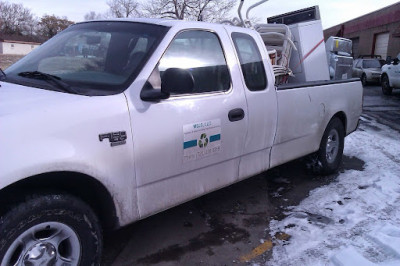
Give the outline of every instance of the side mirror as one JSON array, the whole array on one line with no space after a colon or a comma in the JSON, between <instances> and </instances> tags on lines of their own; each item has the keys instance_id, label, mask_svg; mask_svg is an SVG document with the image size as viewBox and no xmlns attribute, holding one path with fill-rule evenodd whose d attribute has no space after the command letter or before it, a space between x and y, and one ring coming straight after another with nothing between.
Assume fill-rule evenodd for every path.
<instances>
[{"instance_id":1,"label":"side mirror","mask_svg":"<svg viewBox=\"0 0 400 266\"><path fill-rule=\"evenodd\" d=\"M185 69L175 68L168 68L163 74L161 80L161 92L168 94L185 94L192 93L194 88L194 80L193 76L189 71Z\"/></svg>"},{"instance_id":2,"label":"side mirror","mask_svg":"<svg viewBox=\"0 0 400 266\"><path fill-rule=\"evenodd\" d=\"M398 65L400 60L397 58L396 57L393 61L393 65Z\"/></svg>"},{"instance_id":3,"label":"side mirror","mask_svg":"<svg viewBox=\"0 0 400 266\"><path fill-rule=\"evenodd\" d=\"M154 89L150 82L146 81L146 82L140 94L140 98L144 101L155 102L159 102L160 100L167 99L169 98L170 94L164 92L159 89Z\"/></svg>"}]
</instances>

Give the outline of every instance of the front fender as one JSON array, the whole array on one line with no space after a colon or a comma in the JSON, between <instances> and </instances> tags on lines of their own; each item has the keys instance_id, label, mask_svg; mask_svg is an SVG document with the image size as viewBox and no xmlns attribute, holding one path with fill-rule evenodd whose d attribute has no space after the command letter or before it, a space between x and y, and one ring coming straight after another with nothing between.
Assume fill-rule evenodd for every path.
<instances>
[{"instance_id":1,"label":"front fender","mask_svg":"<svg viewBox=\"0 0 400 266\"><path fill-rule=\"evenodd\" d=\"M138 218L133 157L133 146L128 109L124 94L109 96L97 97L75 96L80 98L74 101L58 99L56 106L49 102L32 107L27 111L8 113L0 117L0 189L28 177L44 173L66 171L82 173L93 177L103 184L113 197L120 223L124 225ZM112 132L125 132L127 137L123 145L111 146L110 139L99 140L99 135ZM61 93L59 97L69 98Z\"/></svg>"}]
</instances>

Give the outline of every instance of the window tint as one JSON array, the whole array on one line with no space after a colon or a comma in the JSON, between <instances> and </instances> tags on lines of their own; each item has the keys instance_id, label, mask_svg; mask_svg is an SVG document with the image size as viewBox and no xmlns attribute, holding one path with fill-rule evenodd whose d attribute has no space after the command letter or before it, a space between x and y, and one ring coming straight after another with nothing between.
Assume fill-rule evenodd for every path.
<instances>
[{"instance_id":1,"label":"window tint","mask_svg":"<svg viewBox=\"0 0 400 266\"><path fill-rule=\"evenodd\" d=\"M161 77L165 71L170 68L179 68L188 70L193 75L194 81L194 86L193 93L198 93L220 91L227 91L230 87L230 76L222 48L219 40L216 34L209 32L196 30L194 31L186 31L179 34L176 37L172 42L160 61L158 67L153 73L159 72ZM158 82L150 82L154 84Z\"/></svg>"},{"instance_id":2,"label":"window tint","mask_svg":"<svg viewBox=\"0 0 400 266\"><path fill-rule=\"evenodd\" d=\"M256 91L265 89L267 84L266 79L265 71L261 55L257 46L253 38L247 34L239 33L233 33L232 36L239 58L246 85L250 91Z\"/></svg>"}]
</instances>

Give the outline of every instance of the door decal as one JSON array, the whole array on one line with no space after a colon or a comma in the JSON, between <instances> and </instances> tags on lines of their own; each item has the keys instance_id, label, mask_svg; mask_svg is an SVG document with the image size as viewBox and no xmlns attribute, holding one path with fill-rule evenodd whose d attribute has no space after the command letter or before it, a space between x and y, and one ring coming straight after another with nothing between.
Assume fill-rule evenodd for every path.
<instances>
[{"instance_id":1,"label":"door decal","mask_svg":"<svg viewBox=\"0 0 400 266\"><path fill-rule=\"evenodd\" d=\"M187 162L204 158L215 154L221 152L221 122L219 118L214 120L189 124L183 126L183 134L184 138L183 147L183 162Z\"/></svg>"}]
</instances>

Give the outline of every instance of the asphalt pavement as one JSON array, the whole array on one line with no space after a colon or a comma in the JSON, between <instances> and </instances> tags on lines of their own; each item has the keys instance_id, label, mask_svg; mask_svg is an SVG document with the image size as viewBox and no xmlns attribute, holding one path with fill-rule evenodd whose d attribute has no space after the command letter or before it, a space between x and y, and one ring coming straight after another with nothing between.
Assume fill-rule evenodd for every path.
<instances>
[{"instance_id":1,"label":"asphalt pavement","mask_svg":"<svg viewBox=\"0 0 400 266\"><path fill-rule=\"evenodd\" d=\"M315 188L334 182L340 172L351 169L362 170L365 162L355 157L350 158L345 156L340 170L338 174L327 176L319 176L311 174L307 171L304 161L300 159L270 170L266 172L184 204L146 219L107 235L104 240L105 244L103 260L103 265L244 265L256 263L263 264L270 258L273 244L268 227L271 219L284 219L286 207L297 205L308 196L309 192ZM400 132L400 90L394 90L392 96L384 96L378 85L364 87L364 97L363 120L367 121L372 118ZM274 237L284 239L286 235L278 235Z\"/></svg>"}]
</instances>

